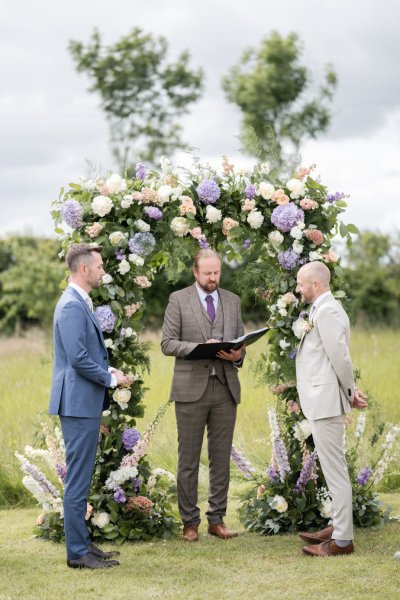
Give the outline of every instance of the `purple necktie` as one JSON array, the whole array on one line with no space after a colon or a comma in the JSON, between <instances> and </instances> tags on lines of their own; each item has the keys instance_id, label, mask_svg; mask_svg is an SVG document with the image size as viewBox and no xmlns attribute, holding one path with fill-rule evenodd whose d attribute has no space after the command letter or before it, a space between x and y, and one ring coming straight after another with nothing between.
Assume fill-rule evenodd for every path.
<instances>
[{"instance_id":1,"label":"purple necktie","mask_svg":"<svg viewBox=\"0 0 400 600\"><path fill-rule=\"evenodd\" d=\"M207 295L205 299L207 303L207 310L208 316L209 316L212 323L214 322L215 318L215 313L214 300L212 296L211 295Z\"/></svg>"}]
</instances>

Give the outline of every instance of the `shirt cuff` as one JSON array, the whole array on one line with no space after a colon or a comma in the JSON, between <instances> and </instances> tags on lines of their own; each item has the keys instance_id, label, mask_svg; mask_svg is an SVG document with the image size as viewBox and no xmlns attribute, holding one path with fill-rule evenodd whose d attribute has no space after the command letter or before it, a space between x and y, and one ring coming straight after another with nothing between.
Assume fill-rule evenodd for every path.
<instances>
[{"instance_id":1,"label":"shirt cuff","mask_svg":"<svg viewBox=\"0 0 400 600\"><path fill-rule=\"evenodd\" d=\"M116 388L117 386L117 381L116 377L112 372L111 374L111 378L110 387L112 388Z\"/></svg>"}]
</instances>

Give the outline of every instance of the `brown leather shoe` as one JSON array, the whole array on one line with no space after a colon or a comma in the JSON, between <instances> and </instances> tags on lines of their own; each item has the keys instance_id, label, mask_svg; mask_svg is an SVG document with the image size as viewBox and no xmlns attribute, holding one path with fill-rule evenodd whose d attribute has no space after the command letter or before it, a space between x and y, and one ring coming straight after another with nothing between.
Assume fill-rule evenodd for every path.
<instances>
[{"instance_id":1,"label":"brown leather shoe","mask_svg":"<svg viewBox=\"0 0 400 600\"><path fill-rule=\"evenodd\" d=\"M219 523L217 524L209 524L208 529L208 533L215 536L220 538L221 539L230 539L238 536L238 533L233 531L229 530L224 523Z\"/></svg>"},{"instance_id":2,"label":"brown leather shoe","mask_svg":"<svg viewBox=\"0 0 400 600\"><path fill-rule=\"evenodd\" d=\"M194 542L199 540L198 531L198 525L192 525L188 524L190 525L185 525L184 524L182 540L186 542Z\"/></svg>"},{"instance_id":3,"label":"brown leather shoe","mask_svg":"<svg viewBox=\"0 0 400 600\"><path fill-rule=\"evenodd\" d=\"M327 540L317 545L303 546L303 553L310 556L335 556L349 554L354 552L354 546L352 542L345 547L341 547L336 544L334 540Z\"/></svg>"},{"instance_id":4,"label":"brown leather shoe","mask_svg":"<svg viewBox=\"0 0 400 600\"><path fill-rule=\"evenodd\" d=\"M299 532L299 537L303 540L309 544L318 544L324 541L329 540L332 536L333 530L333 526L329 526L318 532Z\"/></svg>"}]
</instances>

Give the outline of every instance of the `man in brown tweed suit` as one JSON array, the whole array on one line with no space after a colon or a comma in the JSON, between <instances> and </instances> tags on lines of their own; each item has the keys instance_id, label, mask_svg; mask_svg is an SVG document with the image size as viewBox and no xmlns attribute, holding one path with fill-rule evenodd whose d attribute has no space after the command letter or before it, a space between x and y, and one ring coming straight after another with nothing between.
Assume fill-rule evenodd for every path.
<instances>
[{"instance_id":1,"label":"man in brown tweed suit","mask_svg":"<svg viewBox=\"0 0 400 600\"><path fill-rule=\"evenodd\" d=\"M237 535L226 527L223 520L226 513L230 468L230 457L237 405L240 401L240 384L237 372L243 361L243 347L231 352L220 352L216 360L183 360L200 343L232 340L244 334L240 308L240 298L231 292L218 288L221 272L221 259L215 251L202 249L196 254L192 270L196 281L193 285L171 294L165 314L161 346L164 354L176 357L170 398L175 401L175 406L178 434L178 500L179 510L184 526L183 537L184 541L197 541L201 510L197 507L199 463L204 432L207 426L209 466L209 491L207 516L209 533L223 539L228 539Z\"/></svg>"}]
</instances>

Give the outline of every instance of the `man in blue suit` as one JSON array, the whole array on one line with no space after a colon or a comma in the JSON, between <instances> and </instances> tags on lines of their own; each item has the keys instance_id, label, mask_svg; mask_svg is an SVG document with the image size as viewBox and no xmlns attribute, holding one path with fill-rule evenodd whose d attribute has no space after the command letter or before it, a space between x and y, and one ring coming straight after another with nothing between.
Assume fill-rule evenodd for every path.
<instances>
[{"instance_id":1,"label":"man in blue suit","mask_svg":"<svg viewBox=\"0 0 400 600\"><path fill-rule=\"evenodd\" d=\"M131 380L120 371L110 368L108 364L108 354L99 324L93 312L93 307L89 292L101 285L104 272L100 247L93 244L80 243L71 245L65 258L70 274L69 285L59 300L54 313L54 360L49 413L59 415L66 449L66 465L67 471L64 494L64 524L67 552L67 565L72 568L102 569L117 565L117 561L107 560L119 553L113 552L104 552L91 543L85 521L88 494L94 467L102 411L108 406L107 387L130 386Z\"/></svg>"}]
</instances>

